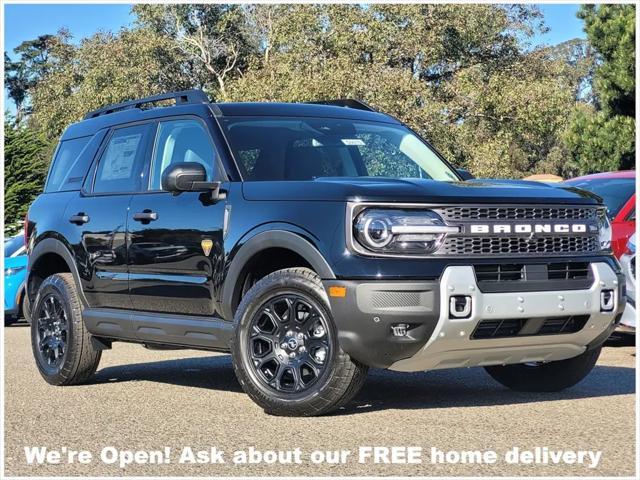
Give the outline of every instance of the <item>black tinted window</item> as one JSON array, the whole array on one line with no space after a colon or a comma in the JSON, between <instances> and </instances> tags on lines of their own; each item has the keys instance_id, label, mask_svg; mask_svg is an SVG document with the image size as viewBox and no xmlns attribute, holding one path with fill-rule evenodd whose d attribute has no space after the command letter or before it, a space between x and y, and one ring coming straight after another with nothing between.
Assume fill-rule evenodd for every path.
<instances>
[{"instance_id":1,"label":"black tinted window","mask_svg":"<svg viewBox=\"0 0 640 480\"><path fill-rule=\"evenodd\" d=\"M445 181L457 180L457 176L427 144L402 125L346 119L303 117L299 118L277 117L226 117L221 121L224 130L245 181L293 180L302 181L312 180L319 177L378 177L431 179Z\"/></svg>"},{"instance_id":2,"label":"black tinted window","mask_svg":"<svg viewBox=\"0 0 640 480\"><path fill-rule=\"evenodd\" d=\"M142 190L146 176L145 167L149 141L152 127L149 123L115 130L108 143L100 159L95 178L93 192L98 193L134 192Z\"/></svg>"},{"instance_id":3,"label":"black tinted window","mask_svg":"<svg viewBox=\"0 0 640 480\"><path fill-rule=\"evenodd\" d=\"M608 210L611 217L614 217L629 199L635 191L635 179L600 179L590 179L570 181L565 182L569 185L589 191L601 197Z\"/></svg>"},{"instance_id":4,"label":"black tinted window","mask_svg":"<svg viewBox=\"0 0 640 480\"><path fill-rule=\"evenodd\" d=\"M48 178L45 191L48 192L54 192L68 189L69 180L73 180L75 173L81 170L82 165L80 165L82 156L81 154L89 141L91 137L84 137L62 141L59 146ZM85 175L82 172L81 176Z\"/></svg>"}]
</instances>

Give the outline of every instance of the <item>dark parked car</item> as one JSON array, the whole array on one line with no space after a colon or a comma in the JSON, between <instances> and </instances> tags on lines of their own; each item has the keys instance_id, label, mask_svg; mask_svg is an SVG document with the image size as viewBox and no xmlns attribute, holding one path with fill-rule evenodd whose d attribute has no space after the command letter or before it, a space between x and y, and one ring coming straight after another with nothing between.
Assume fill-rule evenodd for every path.
<instances>
[{"instance_id":1,"label":"dark parked car","mask_svg":"<svg viewBox=\"0 0 640 480\"><path fill-rule=\"evenodd\" d=\"M431 145L397 120L352 99L313 104L254 103L211 103L202 92L188 91L131 101L94 111L63 133L43 193L31 206L26 224L29 252L28 299L32 312L32 345L37 366L46 381L59 386L89 381L103 352L115 341L137 342L152 348L196 348L232 353L234 369L244 390L268 412L281 415L320 415L346 404L361 387L369 367L410 371L482 365L496 380L516 390L555 391L578 383L591 369L624 307L623 277L610 250L610 224L603 206L586 193L523 181L464 181ZM176 105L152 108L160 101L172 101Z\"/></svg>"},{"instance_id":2,"label":"dark parked car","mask_svg":"<svg viewBox=\"0 0 640 480\"><path fill-rule=\"evenodd\" d=\"M596 194L601 197L608 210L612 223L612 249L614 254L618 259L624 253L628 240L635 232L636 227L635 210L635 186L636 178L635 171L616 171L588 175L567 180L564 184L580 188Z\"/></svg>"}]
</instances>

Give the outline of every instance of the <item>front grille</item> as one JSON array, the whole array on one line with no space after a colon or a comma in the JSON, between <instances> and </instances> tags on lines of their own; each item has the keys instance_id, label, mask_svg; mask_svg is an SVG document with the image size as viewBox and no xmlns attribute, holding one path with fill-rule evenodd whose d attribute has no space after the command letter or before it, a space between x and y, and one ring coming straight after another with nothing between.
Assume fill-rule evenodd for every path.
<instances>
[{"instance_id":1,"label":"front grille","mask_svg":"<svg viewBox=\"0 0 640 480\"><path fill-rule=\"evenodd\" d=\"M487 281L494 282L529 281L538 280L578 280L590 278L591 274L590 266L588 262L559 262L561 263L537 264L479 264L474 266L477 282L485 282Z\"/></svg>"},{"instance_id":2,"label":"front grille","mask_svg":"<svg viewBox=\"0 0 640 480\"><path fill-rule=\"evenodd\" d=\"M477 281L482 282L489 281L493 282L514 281L526 280L526 269L524 264L487 264L485 265L477 265L474 267Z\"/></svg>"},{"instance_id":3,"label":"front grille","mask_svg":"<svg viewBox=\"0 0 640 480\"><path fill-rule=\"evenodd\" d=\"M439 210L445 220L555 220L571 219L576 220L595 220L597 217L597 209L592 207L508 207L446 207Z\"/></svg>"},{"instance_id":4,"label":"front grille","mask_svg":"<svg viewBox=\"0 0 640 480\"><path fill-rule=\"evenodd\" d=\"M580 316L560 317L548 318L538 332L537 335L568 333L574 333L580 331L585 325L589 318L588 314Z\"/></svg>"},{"instance_id":5,"label":"front grille","mask_svg":"<svg viewBox=\"0 0 640 480\"><path fill-rule=\"evenodd\" d=\"M576 316L570 316L528 319L507 319L485 320L479 323L470 337L473 339L509 338L507 337L565 334L575 333L583 329L589 319L589 315L578 315Z\"/></svg>"},{"instance_id":6,"label":"front grille","mask_svg":"<svg viewBox=\"0 0 640 480\"><path fill-rule=\"evenodd\" d=\"M510 237L448 236L437 253L444 255L507 255L514 254L537 255L595 253L601 250L597 236L548 236L529 239L525 237Z\"/></svg>"},{"instance_id":7,"label":"front grille","mask_svg":"<svg viewBox=\"0 0 640 480\"><path fill-rule=\"evenodd\" d=\"M501 320L487 320L480 322L473 333L472 338L475 339L496 338L500 338L517 336L523 327L527 320L525 319L505 319Z\"/></svg>"},{"instance_id":8,"label":"front grille","mask_svg":"<svg viewBox=\"0 0 640 480\"><path fill-rule=\"evenodd\" d=\"M594 279L589 262L555 262L553 263L535 263L527 264L523 263L511 264L477 264L473 267L477 283L482 292L506 292L581 289L588 289L593 283Z\"/></svg>"},{"instance_id":9,"label":"front grille","mask_svg":"<svg viewBox=\"0 0 640 480\"><path fill-rule=\"evenodd\" d=\"M591 274L589 263L583 262L576 263L566 262L560 263L551 263L547 265L548 279L553 280L572 280L589 278Z\"/></svg>"}]
</instances>

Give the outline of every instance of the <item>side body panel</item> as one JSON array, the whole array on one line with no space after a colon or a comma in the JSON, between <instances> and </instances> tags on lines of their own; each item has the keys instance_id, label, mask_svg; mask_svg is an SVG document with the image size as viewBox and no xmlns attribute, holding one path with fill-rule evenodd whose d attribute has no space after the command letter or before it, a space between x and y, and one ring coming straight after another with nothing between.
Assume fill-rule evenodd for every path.
<instances>
[{"instance_id":1,"label":"side body panel","mask_svg":"<svg viewBox=\"0 0 640 480\"><path fill-rule=\"evenodd\" d=\"M127 211L132 196L130 194L84 197L75 192L75 196L66 207L61 223L68 223L66 240L71 244L76 264L82 280L82 287L89 307L131 308L128 292L127 269L127 256L125 239L126 233ZM89 221L80 225L70 223L68 219L75 215L85 215Z\"/></svg>"},{"instance_id":2,"label":"side body panel","mask_svg":"<svg viewBox=\"0 0 640 480\"><path fill-rule=\"evenodd\" d=\"M130 294L133 309L161 313L177 313L190 315L219 316L218 305L214 290L214 283L224 269L223 228L225 201L209 202L205 193L185 192L176 196L166 192L135 195L128 213L129 234L128 238ZM134 221L134 214L148 210L157 213L157 220L146 222Z\"/></svg>"}]
</instances>

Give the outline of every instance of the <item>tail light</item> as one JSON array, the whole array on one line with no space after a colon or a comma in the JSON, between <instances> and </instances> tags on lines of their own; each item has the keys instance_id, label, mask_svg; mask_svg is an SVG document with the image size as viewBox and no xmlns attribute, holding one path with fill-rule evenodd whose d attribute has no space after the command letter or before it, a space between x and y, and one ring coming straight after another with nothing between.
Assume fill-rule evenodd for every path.
<instances>
[{"instance_id":1,"label":"tail light","mask_svg":"<svg viewBox=\"0 0 640 480\"><path fill-rule=\"evenodd\" d=\"M24 245L26 249L28 247L29 237L29 231L28 233L29 227L28 214L29 213L25 214L24 223L24 229L23 227L24 233Z\"/></svg>"}]
</instances>

